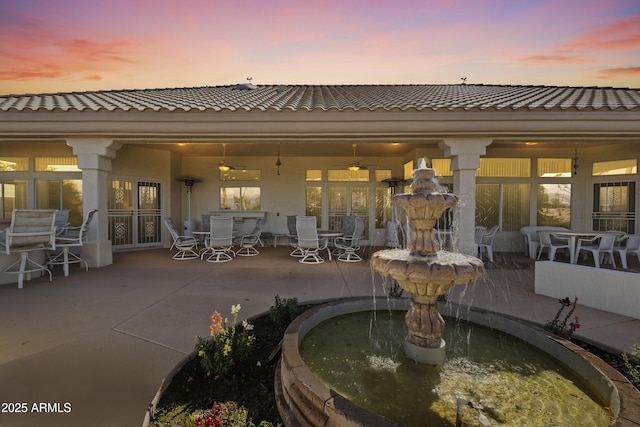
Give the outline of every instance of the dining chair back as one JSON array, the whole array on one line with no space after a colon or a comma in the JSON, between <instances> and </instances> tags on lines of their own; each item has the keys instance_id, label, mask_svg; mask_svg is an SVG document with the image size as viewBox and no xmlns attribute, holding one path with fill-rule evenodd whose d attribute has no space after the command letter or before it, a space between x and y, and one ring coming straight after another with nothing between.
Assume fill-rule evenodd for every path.
<instances>
[{"instance_id":1,"label":"dining chair back","mask_svg":"<svg viewBox=\"0 0 640 427\"><path fill-rule=\"evenodd\" d=\"M31 272L47 272L51 281L53 276L48 268L29 257L30 251L55 249L55 209L13 209L10 227L0 234L0 249L6 254L20 253L20 259L4 269L0 274L18 274L18 289L23 288L24 274L29 281Z\"/></svg>"},{"instance_id":2,"label":"dining chair back","mask_svg":"<svg viewBox=\"0 0 640 427\"><path fill-rule=\"evenodd\" d=\"M315 216L298 216L296 219L296 227L298 246L302 254L301 258L299 262L307 264L317 264L325 262L319 255L319 251L325 249L327 246L327 239L319 239L316 226L317 224L317 220Z\"/></svg>"},{"instance_id":3,"label":"dining chair back","mask_svg":"<svg viewBox=\"0 0 640 427\"><path fill-rule=\"evenodd\" d=\"M638 258L638 262L640 262L640 234L628 234L619 239L617 239L614 245L614 252L618 253L620 257L623 269L627 269L628 267L627 255L636 255Z\"/></svg>"},{"instance_id":4,"label":"dining chair back","mask_svg":"<svg viewBox=\"0 0 640 427\"><path fill-rule=\"evenodd\" d=\"M201 258L204 258L204 255L209 254L207 261L210 262L226 262L230 261L235 257L235 253L232 249L233 243L233 217L221 217L211 216L210 221L210 236L206 240L206 246L203 252L201 252Z\"/></svg>"},{"instance_id":5,"label":"dining chair back","mask_svg":"<svg viewBox=\"0 0 640 427\"><path fill-rule=\"evenodd\" d=\"M594 259L595 268L600 268L605 256L608 256L614 268L616 268L613 249L616 238L616 234L610 233L604 233L589 239L579 239L578 242L576 252L576 259L578 259L581 251L587 253L591 253Z\"/></svg>"}]
</instances>

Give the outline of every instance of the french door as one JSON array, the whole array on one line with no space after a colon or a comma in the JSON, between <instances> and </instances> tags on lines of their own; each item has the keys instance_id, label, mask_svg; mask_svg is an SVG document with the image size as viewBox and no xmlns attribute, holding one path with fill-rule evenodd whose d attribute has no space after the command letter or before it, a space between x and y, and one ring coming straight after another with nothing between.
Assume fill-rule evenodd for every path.
<instances>
[{"instance_id":1,"label":"french door","mask_svg":"<svg viewBox=\"0 0 640 427\"><path fill-rule=\"evenodd\" d=\"M365 227L364 240L368 240L369 232L370 202L370 189L368 186L354 185L330 185L328 188L328 225L330 230L340 230L342 226L342 217L351 215L365 218Z\"/></svg>"},{"instance_id":2,"label":"french door","mask_svg":"<svg viewBox=\"0 0 640 427\"><path fill-rule=\"evenodd\" d=\"M115 250L129 249L156 246L161 245L161 183L153 182L118 179L109 180L108 203L109 237Z\"/></svg>"}]
</instances>

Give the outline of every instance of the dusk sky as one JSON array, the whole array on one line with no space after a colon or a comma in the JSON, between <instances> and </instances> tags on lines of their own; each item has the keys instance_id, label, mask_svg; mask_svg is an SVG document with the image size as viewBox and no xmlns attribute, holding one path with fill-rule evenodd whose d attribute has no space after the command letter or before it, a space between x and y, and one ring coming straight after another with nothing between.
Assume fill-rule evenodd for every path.
<instances>
[{"instance_id":1,"label":"dusk sky","mask_svg":"<svg viewBox=\"0 0 640 427\"><path fill-rule=\"evenodd\" d=\"M483 84L640 87L640 0L250 0L0 0L0 95L122 89L211 86L241 83L251 76L253 84L458 84L464 76L468 84Z\"/></svg>"}]
</instances>

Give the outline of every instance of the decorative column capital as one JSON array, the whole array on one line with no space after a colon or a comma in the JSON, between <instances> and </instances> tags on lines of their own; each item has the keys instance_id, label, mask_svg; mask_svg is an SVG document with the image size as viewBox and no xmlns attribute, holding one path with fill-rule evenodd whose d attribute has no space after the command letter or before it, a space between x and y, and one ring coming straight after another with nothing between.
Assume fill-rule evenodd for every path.
<instances>
[{"instance_id":1,"label":"decorative column capital","mask_svg":"<svg viewBox=\"0 0 640 427\"><path fill-rule=\"evenodd\" d=\"M73 138L66 141L67 145L73 148L73 152L78 158L78 165L80 169L92 169L111 170L111 160L116 157L116 151L122 147L122 144L107 138Z\"/></svg>"}]
</instances>

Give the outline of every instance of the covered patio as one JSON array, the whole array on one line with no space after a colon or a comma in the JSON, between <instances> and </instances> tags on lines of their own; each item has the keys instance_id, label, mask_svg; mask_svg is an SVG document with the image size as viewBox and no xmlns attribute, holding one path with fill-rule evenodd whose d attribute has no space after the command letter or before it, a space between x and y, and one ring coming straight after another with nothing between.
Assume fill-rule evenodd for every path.
<instances>
[{"instance_id":1,"label":"covered patio","mask_svg":"<svg viewBox=\"0 0 640 427\"><path fill-rule=\"evenodd\" d=\"M229 210L257 210L266 217L265 232L285 234L287 215L316 215L321 228L332 229L341 215L355 214L367 217L366 240L373 245L385 245L386 225L393 215L389 206L390 180L401 188L420 159L427 158L438 171L441 183L462 198L452 218L456 221L456 248L465 253L475 253L474 225L500 226L495 241L495 251L524 252L520 226L535 225L544 219L569 221L572 228L608 227L622 216L627 233L637 232L638 202L623 206L599 199L601 194L622 189L632 196L639 186L637 170L640 130L640 96L637 89L480 85L389 85L335 86L239 85L229 86L6 96L0 98L0 144L3 154L0 179L4 188L2 219L6 220L16 199L28 207L65 208L65 189L74 194L72 218L98 208L89 244L82 248L90 267L110 266L114 251L170 246L170 238L161 225L162 217L171 217L177 225L193 220L195 227L202 227L202 215ZM184 178L196 178L195 184L187 190ZM251 227L250 221L240 221L239 226ZM230 172L219 169L231 164Z\"/></svg>"}]
</instances>

